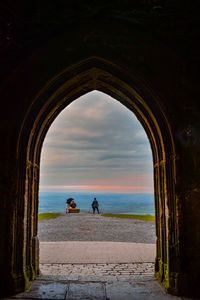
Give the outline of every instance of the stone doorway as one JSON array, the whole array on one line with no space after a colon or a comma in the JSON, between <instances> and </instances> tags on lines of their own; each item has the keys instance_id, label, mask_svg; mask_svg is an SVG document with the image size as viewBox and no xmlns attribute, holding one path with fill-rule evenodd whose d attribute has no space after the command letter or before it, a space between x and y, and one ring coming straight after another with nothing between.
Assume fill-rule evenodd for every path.
<instances>
[{"instance_id":1,"label":"stone doorway","mask_svg":"<svg viewBox=\"0 0 200 300\"><path fill-rule=\"evenodd\" d=\"M154 262L155 258L155 227L154 222L144 222L140 220L113 218L93 215L90 202L93 193L97 197L100 204L100 213L104 213L111 209L111 212L127 213L131 209L133 214L154 214L154 198L152 186L153 181L152 154L146 134L134 115L117 101L100 92L91 92L74 101L70 106L63 110L53 123L45 138L42 149L40 168L40 185L39 212L47 213L49 208L63 214L54 219L38 221L38 235L40 243L40 269L43 274L43 264L103 263ZM65 214L65 201L69 196L75 197L75 201L80 209L80 214ZM151 194L144 194L143 186ZM145 204L149 203L149 210L145 210ZM149 178L140 177L145 173ZM109 189L103 190L105 184ZM87 186L80 186L84 182ZM47 276L47 267L44 272ZM115 168L111 167L115 162ZM144 208L140 208L144 202ZM91 140L91 136L96 138Z\"/></svg>"},{"instance_id":2,"label":"stone doorway","mask_svg":"<svg viewBox=\"0 0 200 300\"><path fill-rule=\"evenodd\" d=\"M175 153L173 141L167 118L159 103L159 98L155 95L136 77L130 76L118 66L97 57L91 57L70 67L55 77L36 95L24 121L18 145L19 165L19 179L20 195L25 195L22 200L19 196L17 207L13 241L14 255L12 260L10 286L11 291L19 291L27 287L37 277L39 269L39 250L37 234L37 222L38 200L40 155L42 144L47 131L53 121L62 109L80 96L93 90L99 90L111 96L133 111L143 126L150 141L153 155L155 201L157 248L156 252L155 273L158 280L171 292L177 293L177 276L179 268L179 250L176 207L175 202ZM20 243L21 247L17 247Z\"/></svg>"}]
</instances>

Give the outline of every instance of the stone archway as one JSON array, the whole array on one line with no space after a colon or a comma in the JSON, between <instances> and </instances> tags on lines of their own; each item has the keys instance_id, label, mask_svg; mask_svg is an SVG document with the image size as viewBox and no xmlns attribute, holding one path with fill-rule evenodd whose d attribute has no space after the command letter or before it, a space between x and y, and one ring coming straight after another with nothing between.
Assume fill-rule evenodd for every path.
<instances>
[{"instance_id":1,"label":"stone archway","mask_svg":"<svg viewBox=\"0 0 200 300\"><path fill-rule=\"evenodd\" d=\"M178 215L176 210L175 187L175 151L169 123L163 107L160 106L159 98L136 76L131 76L115 64L96 57L92 57L69 67L50 81L35 97L23 123L18 144L18 153L19 169L18 179L19 193L22 198L19 197L18 212L16 218L13 243L14 253L12 267L11 289L16 292L26 288L37 275L39 266L39 247L37 235L37 223L40 157L42 144L48 129L61 110L77 98L93 90L99 90L111 96L133 111L145 129L151 145L153 155L154 175L155 208L156 218L157 254L156 256L155 273L157 278L165 287L169 291L175 294L179 293L179 256Z\"/></svg>"}]
</instances>

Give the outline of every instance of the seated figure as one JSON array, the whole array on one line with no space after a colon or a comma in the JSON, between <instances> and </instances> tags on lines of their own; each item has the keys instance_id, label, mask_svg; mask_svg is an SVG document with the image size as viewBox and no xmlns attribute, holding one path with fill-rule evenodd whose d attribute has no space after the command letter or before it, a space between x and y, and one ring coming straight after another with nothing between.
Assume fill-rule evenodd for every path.
<instances>
[{"instance_id":1,"label":"seated figure","mask_svg":"<svg viewBox=\"0 0 200 300\"><path fill-rule=\"evenodd\" d=\"M76 208L76 203L73 201L72 200L71 207L72 208Z\"/></svg>"},{"instance_id":2,"label":"seated figure","mask_svg":"<svg viewBox=\"0 0 200 300\"><path fill-rule=\"evenodd\" d=\"M69 213L79 213L80 211L80 209L78 208L76 208L76 204L73 200L72 203L70 205Z\"/></svg>"}]
</instances>

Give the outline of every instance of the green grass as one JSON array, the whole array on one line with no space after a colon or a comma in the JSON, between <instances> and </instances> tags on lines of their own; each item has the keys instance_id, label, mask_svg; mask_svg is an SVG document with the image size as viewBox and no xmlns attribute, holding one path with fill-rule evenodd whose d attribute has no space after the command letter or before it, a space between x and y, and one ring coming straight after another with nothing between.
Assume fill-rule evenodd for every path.
<instances>
[{"instance_id":1,"label":"green grass","mask_svg":"<svg viewBox=\"0 0 200 300\"><path fill-rule=\"evenodd\" d=\"M155 222L155 217L150 215L140 215L124 214L101 214L102 216L107 217L125 218L126 219L135 219L144 221L148 221Z\"/></svg>"},{"instance_id":2,"label":"green grass","mask_svg":"<svg viewBox=\"0 0 200 300\"><path fill-rule=\"evenodd\" d=\"M38 215L38 219L39 221L42 220L53 219L59 217L60 215L60 213L41 213Z\"/></svg>"}]
</instances>

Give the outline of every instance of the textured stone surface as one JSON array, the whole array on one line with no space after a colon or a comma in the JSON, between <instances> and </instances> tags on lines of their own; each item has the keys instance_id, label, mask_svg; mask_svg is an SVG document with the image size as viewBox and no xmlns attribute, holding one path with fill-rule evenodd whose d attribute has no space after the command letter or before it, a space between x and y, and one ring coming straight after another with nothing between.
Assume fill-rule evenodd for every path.
<instances>
[{"instance_id":1,"label":"textured stone surface","mask_svg":"<svg viewBox=\"0 0 200 300\"><path fill-rule=\"evenodd\" d=\"M66 297L68 298L66 299L72 299L95 300L106 300L105 289L105 283L93 282L81 282L77 283L71 282L69 286L69 289Z\"/></svg>"},{"instance_id":2,"label":"textured stone surface","mask_svg":"<svg viewBox=\"0 0 200 300\"><path fill-rule=\"evenodd\" d=\"M110 277L112 281L114 275L119 281L121 276L127 275L126 279L130 279L132 275L154 275L154 263L132 263L124 264L126 263L107 264L103 263L101 264L97 263L91 264L86 263L82 264L46 264L42 263L40 266L40 270L42 275L51 276L66 276L73 280L79 280L85 276L90 276L92 278L97 280L99 276L105 276L106 278Z\"/></svg>"},{"instance_id":3,"label":"textured stone surface","mask_svg":"<svg viewBox=\"0 0 200 300\"><path fill-rule=\"evenodd\" d=\"M67 277L63 278L62 280L57 277L52 282L52 279L42 276L37 280L35 281L30 290L25 293L17 295L9 299L60 299L71 300L75 299L84 300L124 300L122 299L131 300L174 300L189 300L190 298L177 297L169 295L167 295L152 275L126 276L126 275L118 277L114 276L100 276L92 278L86 274L82 278L82 280L71 280ZM65 295L63 298L63 293L65 290ZM4 300L9 300L8 298Z\"/></svg>"},{"instance_id":4,"label":"textured stone surface","mask_svg":"<svg viewBox=\"0 0 200 300\"><path fill-rule=\"evenodd\" d=\"M20 294L16 295L15 298L19 299L23 298L38 299L62 299L64 300L67 292L68 290L68 284L67 286L66 282L48 281L36 281L27 292Z\"/></svg>"}]
</instances>

